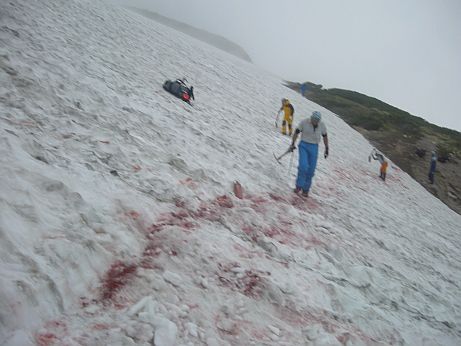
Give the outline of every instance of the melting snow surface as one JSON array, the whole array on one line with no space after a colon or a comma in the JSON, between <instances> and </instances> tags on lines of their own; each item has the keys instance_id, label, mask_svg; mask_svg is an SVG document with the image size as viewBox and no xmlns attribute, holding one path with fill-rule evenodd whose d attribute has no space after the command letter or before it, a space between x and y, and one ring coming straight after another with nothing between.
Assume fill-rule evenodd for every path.
<instances>
[{"instance_id":1,"label":"melting snow surface","mask_svg":"<svg viewBox=\"0 0 461 346\"><path fill-rule=\"evenodd\" d=\"M136 14L94 0L8 0L0 4L0 343L4 345L453 345L461 345L461 218L393 164L385 183L379 180L377 164L367 162L371 145L335 115L282 86L280 78ZM295 124L314 110L320 110L329 130L330 158L320 158L309 200L292 194L297 156L290 172L289 155L279 165L272 156L284 152L290 142L273 127L281 97L288 97L296 107ZM195 86L197 102L191 107L162 90L163 80L185 76ZM242 199L233 194L233 181L239 181L244 189Z\"/></svg>"}]
</instances>

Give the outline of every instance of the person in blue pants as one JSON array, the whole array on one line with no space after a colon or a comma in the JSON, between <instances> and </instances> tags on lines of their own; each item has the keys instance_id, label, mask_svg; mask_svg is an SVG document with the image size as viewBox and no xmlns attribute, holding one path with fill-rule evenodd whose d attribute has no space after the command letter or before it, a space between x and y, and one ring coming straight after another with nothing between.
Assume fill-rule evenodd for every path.
<instances>
[{"instance_id":1,"label":"person in blue pants","mask_svg":"<svg viewBox=\"0 0 461 346\"><path fill-rule=\"evenodd\" d=\"M298 147L299 151L299 158L298 173L296 182L295 193L298 193L302 192L303 197L308 197L316 167L319 147L319 143L323 137L325 147L324 158L326 159L329 154L329 149L327 131L325 123L321 119L321 113L315 110L310 117L301 121L296 129L292 139L292 143L289 149L292 151L296 149L295 145L300 132L301 134L301 140Z\"/></svg>"}]
</instances>

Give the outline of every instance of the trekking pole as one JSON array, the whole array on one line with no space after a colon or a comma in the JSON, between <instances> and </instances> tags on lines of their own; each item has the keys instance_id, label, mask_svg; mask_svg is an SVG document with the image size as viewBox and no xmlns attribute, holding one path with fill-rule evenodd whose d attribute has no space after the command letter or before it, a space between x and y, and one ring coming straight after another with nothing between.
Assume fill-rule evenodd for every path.
<instances>
[{"instance_id":1,"label":"trekking pole","mask_svg":"<svg viewBox=\"0 0 461 346\"><path fill-rule=\"evenodd\" d=\"M278 157L274 154L276 153L273 153L274 157L279 164L281 164L280 159L281 161L281 157L282 158L291 152L293 152L294 148L292 151L291 148L288 149L288 150L283 153L283 154Z\"/></svg>"},{"instance_id":2,"label":"trekking pole","mask_svg":"<svg viewBox=\"0 0 461 346\"><path fill-rule=\"evenodd\" d=\"M288 176L290 176L293 162L294 152L295 151L292 151L290 160L288 172Z\"/></svg>"}]
</instances>

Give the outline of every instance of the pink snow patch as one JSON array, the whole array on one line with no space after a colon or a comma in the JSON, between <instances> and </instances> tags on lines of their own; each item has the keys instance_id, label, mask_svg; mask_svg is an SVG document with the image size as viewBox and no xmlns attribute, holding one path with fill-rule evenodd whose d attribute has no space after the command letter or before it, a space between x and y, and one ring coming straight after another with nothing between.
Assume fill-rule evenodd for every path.
<instances>
[{"instance_id":1,"label":"pink snow patch","mask_svg":"<svg viewBox=\"0 0 461 346\"><path fill-rule=\"evenodd\" d=\"M179 181L180 183L181 184L189 187L194 190L198 187L198 184L191 178L189 177L185 179Z\"/></svg>"},{"instance_id":2,"label":"pink snow patch","mask_svg":"<svg viewBox=\"0 0 461 346\"><path fill-rule=\"evenodd\" d=\"M251 235L255 232L254 231L253 227L249 226L244 226L243 225L242 230L245 234L250 236Z\"/></svg>"},{"instance_id":3,"label":"pink snow patch","mask_svg":"<svg viewBox=\"0 0 461 346\"><path fill-rule=\"evenodd\" d=\"M131 211L126 212L126 215L132 219L135 220L139 218L140 216L141 215L137 212L133 210L129 210Z\"/></svg>"},{"instance_id":4,"label":"pink snow patch","mask_svg":"<svg viewBox=\"0 0 461 346\"><path fill-rule=\"evenodd\" d=\"M159 256L162 251L162 244L157 240L159 239L151 239L148 244L145 248L143 252L143 256L155 257Z\"/></svg>"},{"instance_id":5,"label":"pink snow patch","mask_svg":"<svg viewBox=\"0 0 461 346\"><path fill-rule=\"evenodd\" d=\"M303 211L316 210L320 207L318 203L311 197L305 198L296 195L292 197L291 201L291 205L298 209Z\"/></svg>"},{"instance_id":6,"label":"pink snow patch","mask_svg":"<svg viewBox=\"0 0 461 346\"><path fill-rule=\"evenodd\" d=\"M50 346L56 344L56 343L58 340L57 336L55 334L51 333L41 333L37 335L36 334L35 340L38 346Z\"/></svg>"},{"instance_id":7,"label":"pink snow patch","mask_svg":"<svg viewBox=\"0 0 461 346\"><path fill-rule=\"evenodd\" d=\"M278 235L280 235L282 234L280 230L276 227L273 226L266 228L261 231L267 236L273 238Z\"/></svg>"},{"instance_id":8,"label":"pink snow patch","mask_svg":"<svg viewBox=\"0 0 461 346\"><path fill-rule=\"evenodd\" d=\"M268 333L266 330L258 329L252 329L250 332L251 336L257 339L258 340L268 340L269 338Z\"/></svg>"},{"instance_id":9,"label":"pink snow patch","mask_svg":"<svg viewBox=\"0 0 461 346\"><path fill-rule=\"evenodd\" d=\"M235 181L233 186L234 194L237 198L242 199L243 199L243 188L239 182L237 181Z\"/></svg>"},{"instance_id":10,"label":"pink snow patch","mask_svg":"<svg viewBox=\"0 0 461 346\"><path fill-rule=\"evenodd\" d=\"M202 203L197 211L192 212L192 214L195 219L203 219L211 221L215 221L219 220L220 215L222 211L222 209L218 206L209 205L205 203Z\"/></svg>"},{"instance_id":11,"label":"pink snow patch","mask_svg":"<svg viewBox=\"0 0 461 346\"><path fill-rule=\"evenodd\" d=\"M179 208L185 208L186 203L185 202L184 200L179 198L175 198L174 203L175 201L175 206Z\"/></svg>"},{"instance_id":12,"label":"pink snow patch","mask_svg":"<svg viewBox=\"0 0 461 346\"><path fill-rule=\"evenodd\" d=\"M164 250L163 248L163 244L161 240L158 236L154 236L154 234L150 234L149 238L149 242L144 249L142 256L143 256L140 263L140 267L147 269L163 269L157 262L156 260Z\"/></svg>"},{"instance_id":13,"label":"pink snow patch","mask_svg":"<svg viewBox=\"0 0 461 346\"><path fill-rule=\"evenodd\" d=\"M147 232L152 235L154 233L162 231L165 228L169 226L177 226L186 230L191 230L196 227L196 224L190 219L194 219L193 215L194 214L185 209L180 209L177 211L171 212L164 214L160 215L157 223L153 224L147 228Z\"/></svg>"},{"instance_id":14,"label":"pink snow patch","mask_svg":"<svg viewBox=\"0 0 461 346\"><path fill-rule=\"evenodd\" d=\"M160 232L166 225L162 223L155 223L157 224L153 224L147 228L147 232L151 235L155 233Z\"/></svg>"},{"instance_id":15,"label":"pink snow patch","mask_svg":"<svg viewBox=\"0 0 461 346\"><path fill-rule=\"evenodd\" d=\"M177 212L172 212L168 215L172 217L167 217L167 221L169 219L171 220L178 219L182 220L189 217L190 216L188 211L184 209L182 209Z\"/></svg>"},{"instance_id":16,"label":"pink snow patch","mask_svg":"<svg viewBox=\"0 0 461 346\"><path fill-rule=\"evenodd\" d=\"M287 199L279 195L273 194L274 193L269 193L270 198L274 201L278 202L289 203Z\"/></svg>"},{"instance_id":17,"label":"pink snow patch","mask_svg":"<svg viewBox=\"0 0 461 346\"><path fill-rule=\"evenodd\" d=\"M46 321L45 328L50 329L57 329L66 330L67 328L66 324L62 321L56 320L52 320L47 322Z\"/></svg>"},{"instance_id":18,"label":"pink snow patch","mask_svg":"<svg viewBox=\"0 0 461 346\"><path fill-rule=\"evenodd\" d=\"M106 330L110 328L111 326L109 324L103 323L97 323L95 324L94 324L90 327L94 330Z\"/></svg>"},{"instance_id":19,"label":"pink snow patch","mask_svg":"<svg viewBox=\"0 0 461 346\"><path fill-rule=\"evenodd\" d=\"M270 202L265 198L261 196L254 195L250 195L249 197L248 195L248 200L249 200L254 203L258 205L268 204L266 203Z\"/></svg>"},{"instance_id":20,"label":"pink snow patch","mask_svg":"<svg viewBox=\"0 0 461 346\"><path fill-rule=\"evenodd\" d=\"M246 235L250 237L252 241L256 242L258 238L256 230L252 227L250 226L244 226L243 225L242 230Z\"/></svg>"},{"instance_id":21,"label":"pink snow patch","mask_svg":"<svg viewBox=\"0 0 461 346\"><path fill-rule=\"evenodd\" d=\"M101 296L103 301L112 300L120 290L122 288L126 285L127 282L131 280L137 271L137 266L134 264L128 264L118 261L113 263L108 271L105 275L102 285L102 291Z\"/></svg>"},{"instance_id":22,"label":"pink snow patch","mask_svg":"<svg viewBox=\"0 0 461 346\"><path fill-rule=\"evenodd\" d=\"M233 208L234 206L234 205L231 199L226 195L221 195L223 196L218 196L215 200L215 201L220 207L225 208Z\"/></svg>"},{"instance_id":23,"label":"pink snow patch","mask_svg":"<svg viewBox=\"0 0 461 346\"><path fill-rule=\"evenodd\" d=\"M312 235L305 238L305 240L312 246L308 246L308 247L317 246L326 247L326 246L325 242L316 237Z\"/></svg>"},{"instance_id":24,"label":"pink snow patch","mask_svg":"<svg viewBox=\"0 0 461 346\"><path fill-rule=\"evenodd\" d=\"M87 297L81 297L79 298L80 302L80 306L83 308L87 307L92 304L96 304L99 302L95 299L91 299L90 301Z\"/></svg>"},{"instance_id":25,"label":"pink snow patch","mask_svg":"<svg viewBox=\"0 0 461 346\"><path fill-rule=\"evenodd\" d=\"M270 201L261 196L257 196L251 195L246 198L251 202L251 203L250 207L254 210L259 213L266 213L266 211L265 207L269 202Z\"/></svg>"},{"instance_id":26,"label":"pink snow patch","mask_svg":"<svg viewBox=\"0 0 461 346\"><path fill-rule=\"evenodd\" d=\"M239 244L235 243L234 245L233 243L233 248L238 252L240 257L243 258L251 259L257 257L261 258L263 255L262 253L257 251L251 250Z\"/></svg>"},{"instance_id":27,"label":"pink snow patch","mask_svg":"<svg viewBox=\"0 0 461 346\"><path fill-rule=\"evenodd\" d=\"M253 269L247 270L240 270L239 272L245 274L241 277L240 274L235 273L235 269L240 268L240 264L234 262L232 263L224 264L218 263L218 267L221 272L216 273L221 284L226 287L230 288L232 290L240 292L248 297L255 298L260 298L263 290L263 277L261 276L262 272ZM266 273L264 274L270 275L270 273Z\"/></svg>"},{"instance_id":28,"label":"pink snow patch","mask_svg":"<svg viewBox=\"0 0 461 346\"><path fill-rule=\"evenodd\" d=\"M262 286L261 288L262 279L260 275L258 273L251 270L247 270L246 269L244 278L242 280L244 286L243 288L243 292L246 296L254 298L258 298L261 296L262 292Z\"/></svg>"}]
</instances>

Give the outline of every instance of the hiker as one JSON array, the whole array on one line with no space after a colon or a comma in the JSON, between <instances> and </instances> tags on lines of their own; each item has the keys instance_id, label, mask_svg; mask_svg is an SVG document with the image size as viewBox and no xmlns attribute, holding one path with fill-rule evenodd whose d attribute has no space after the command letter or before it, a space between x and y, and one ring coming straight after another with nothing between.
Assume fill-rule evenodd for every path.
<instances>
[{"instance_id":1,"label":"hiker","mask_svg":"<svg viewBox=\"0 0 461 346\"><path fill-rule=\"evenodd\" d=\"M301 84L300 88L300 92L302 96L305 96L306 92L308 89L307 83L302 83L304 84Z\"/></svg>"},{"instance_id":2,"label":"hiker","mask_svg":"<svg viewBox=\"0 0 461 346\"><path fill-rule=\"evenodd\" d=\"M292 139L292 143L289 149L292 151L296 149L296 140L301 132L301 140L298 147L299 151L299 158L298 173L294 192L297 194L302 191L302 196L307 197L310 189L316 166L319 146L318 144L323 136L325 148L324 156L325 160L329 156L329 151L327 131L325 123L321 119L321 113L315 110L310 117L301 121L296 129Z\"/></svg>"},{"instance_id":3,"label":"hiker","mask_svg":"<svg viewBox=\"0 0 461 346\"><path fill-rule=\"evenodd\" d=\"M436 168L437 157L435 151L432 151L430 167L428 178L429 177L430 184L434 184L434 176Z\"/></svg>"},{"instance_id":4,"label":"hiker","mask_svg":"<svg viewBox=\"0 0 461 346\"><path fill-rule=\"evenodd\" d=\"M193 86L188 87L186 84L187 80L185 78L181 79L177 79L174 81L168 80L164 82L163 87L164 89L172 94L177 97L188 103L190 103L190 99L195 100L193 90Z\"/></svg>"},{"instance_id":5,"label":"hiker","mask_svg":"<svg viewBox=\"0 0 461 346\"><path fill-rule=\"evenodd\" d=\"M282 111L284 112L284 117L282 123L282 134L285 135L287 134L286 129L286 125L288 125L288 135L292 136L292 126L294 115L294 108L288 99L284 98L282 100L282 105L280 109L277 114L276 127L278 127L278 124L277 126L279 116Z\"/></svg>"},{"instance_id":6,"label":"hiker","mask_svg":"<svg viewBox=\"0 0 461 346\"><path fill-rule=\"evenodd\" d=\"M379 161L381 165L380 168L380 173L379 177L384 181L385 181L387 172L388 164L387 160L384 157L381 153L377 152L378 151L374 148L371 153L369 157L369 162L371 158L372 158Z\"/></svg>"}]
</instances>

